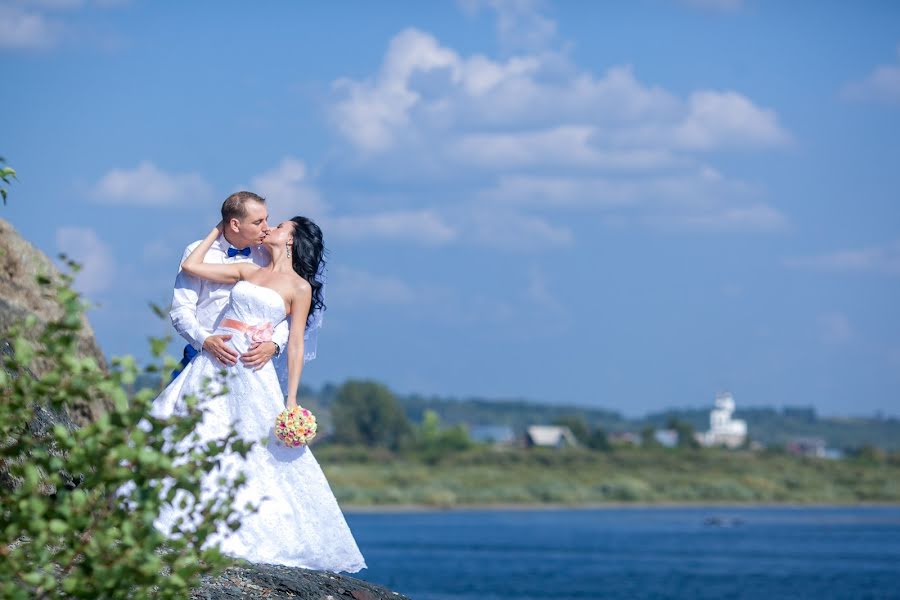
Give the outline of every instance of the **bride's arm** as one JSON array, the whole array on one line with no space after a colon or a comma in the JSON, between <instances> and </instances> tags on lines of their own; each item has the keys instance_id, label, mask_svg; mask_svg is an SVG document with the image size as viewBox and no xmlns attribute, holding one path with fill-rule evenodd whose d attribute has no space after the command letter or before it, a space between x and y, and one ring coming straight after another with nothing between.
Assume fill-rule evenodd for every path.
<instances>
[{"instance_id":1,"label":"bride's arm","mask_svg":"<svg viewBox=\"0 0 900 600\"><path fill-rule=\"evenodd\" d=\"M305 281L300 281L291 302L291 325L288 343L288 371L286 408L292 408L298 406L296 397L304 362L304 340L305 326L309 312L311 297L311 286Z\"/></svg>"},{"instance_id":2,"label":"bride's arm","mask_svg":"<svg viewBox=\"0 0 900 600\"><path fill-rule=\"evenodd\" d=\"M247 277L253 271L259 268L254 263L237 263L225 265L208 264L203 262L204 258L214 242L222 233L221 224L217 224L207 236L191 253L184 261L181 266L182 270L190 275L218 283L234 283Z\"/></svg>"}]
</instances>

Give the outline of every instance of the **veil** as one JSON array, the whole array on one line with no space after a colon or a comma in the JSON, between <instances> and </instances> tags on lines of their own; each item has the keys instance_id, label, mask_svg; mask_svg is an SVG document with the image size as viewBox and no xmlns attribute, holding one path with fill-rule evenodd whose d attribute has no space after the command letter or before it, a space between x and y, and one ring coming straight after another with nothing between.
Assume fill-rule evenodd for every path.
<instances>
[{"instance_id":1,"label":"veil","mask_svg":"<svg viewBox=\"0 0 900 600\"><path fill-rule=\"evenodd\" d=\"M307 323L304 333L304 364L316 358L317 354L317 345L318 333L322 326L324 317L324 311L323 307L317 307L313 312ZM322 284L321 291L324 297L324 293L327 279L327 271L324 260L320 261L318 270L315 279Z\"/></svg>"}]
</instances>

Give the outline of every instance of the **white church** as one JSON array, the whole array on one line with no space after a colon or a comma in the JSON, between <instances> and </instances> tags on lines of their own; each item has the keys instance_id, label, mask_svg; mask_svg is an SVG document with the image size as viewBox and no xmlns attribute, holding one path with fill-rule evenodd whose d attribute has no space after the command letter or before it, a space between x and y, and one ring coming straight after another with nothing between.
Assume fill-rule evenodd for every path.
<instances>
[{"instance_id":1,"label":"white church","mask_svg":"<svg viewBox=\"0 0 900 600\"><path fill-rule=\"evenodd\" d=\"M725 446L729 448L736 448L742 445L747 437L747 426L745 421L731 418L735 408L735 402L730 392L717 393L715 400L715 409L710 412L710 430L696 435L702 446Z\"/></svg>"}]
</instances>

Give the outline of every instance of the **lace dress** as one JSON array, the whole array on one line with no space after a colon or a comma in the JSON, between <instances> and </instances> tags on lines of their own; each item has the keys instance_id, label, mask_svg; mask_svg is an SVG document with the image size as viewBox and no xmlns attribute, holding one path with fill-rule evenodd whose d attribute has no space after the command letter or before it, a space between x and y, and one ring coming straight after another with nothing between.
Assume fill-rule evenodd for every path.
<instances>
[{"instance_id":1,"label":"lace dress","mask_svg":"<svg viewBox=\"0 0 900 600\"><path fill-rule=\"evenodd\" d=\"M224 437L231 423L244 440L258 441L244 460L237 454L227 455L222 462L222 468L206 475L203 484L204 495L215 492L217 479L224 473L231 476L243 469L248 481L238 492L234 506L244 515L239 530L232 532L223 526L206 544L220 543L223 553L257 563L276 564L320 570L356 572L366 565L321 468L308 447L290 448L278 445L273 430L275 417L284 409L283 395L271 360L259 371L244 367L239 360L237 366L227 367L202 351L153 402L151 414L162 418L186 411L183 397L190 394L200 395L205 379L215 380L222 368L227 370L227 394L205 401L208 411L198 431L203 441ZM218 320L216 334L233 334L230 342L238 353L245 352L250 343L248 334L224 327L231 319L253 327L269 323L274 326L286 317L283 299L275 290L241 280L233 288L228 305ZM180 514L177 495L171 506L167 504L154 524L163 533L171 536L171 526ZM256 514L246 514L243 508L249 502L261 506Z\"/></svg>"}]
</instances>

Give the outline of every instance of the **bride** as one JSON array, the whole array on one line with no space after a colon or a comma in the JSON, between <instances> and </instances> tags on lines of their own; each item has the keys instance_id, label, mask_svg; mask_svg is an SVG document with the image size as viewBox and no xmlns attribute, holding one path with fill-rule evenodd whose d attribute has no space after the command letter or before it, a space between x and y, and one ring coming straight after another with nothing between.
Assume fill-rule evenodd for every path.
<instances>
[{"instance_id":1,"label":"bride","mask_svg":"<svg viewBox=\"0 0 900 600\"><path fill-rule=\"evenodd\" d=\"M204 403L208 410L198 430L202 441L225 437L232 425L243 439L257 442L243 460L237 453L223 457L221 472L245 472L247 483L239 489L233 506L242 507L250 502L260 507L257 513L243 515L238 531L216 534L209 543L219 542L223 553L253 562L276 564L320 570L355 572L367 567L320 466L307 446L292 449L278 444L273 432L275 417L286 407L297 407L297 392L303 367L304 347L304 327L314 309L323 309L322 284L315 278L323 260L322 232L317 225L305 217L296 217L271 229L262 243L272 259L264 268L251 263L207 264L202 260L223 229L218 224L182 263L183 272L218 283L234 284L226 307L216 323L216 334L232 334L229 342L240 355L254 342L265 341L276 324L289 317L292 324L287 346L288 362L286 402L271 360L256 370L239 362L231 367L204 351L155 399L150 413L157 418L185 413L185 396L203 397L205 385L225 369L227 392ZM175 502L166 505L153 525L168 535L178 516L184 516ZM218 474L204 476L204 493L211 492Z\"/></svg>"}]
</instances>

